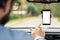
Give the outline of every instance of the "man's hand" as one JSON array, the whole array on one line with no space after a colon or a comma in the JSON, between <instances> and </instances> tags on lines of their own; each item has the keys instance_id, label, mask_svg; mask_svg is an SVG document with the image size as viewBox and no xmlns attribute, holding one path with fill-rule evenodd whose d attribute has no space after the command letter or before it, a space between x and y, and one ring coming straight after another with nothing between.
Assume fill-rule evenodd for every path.
<instances>
[{"instance_id":1,"label":"man's hand","mask_svg":"<svg viewBox=\"0 0 60 40\"><path fill-rule=\"evenodd\" d=\"M45 32L41 30L43 29L39 27L41 26L39 24L39 26L34 29L36 30L32 30L31 28L31 33L34 38L40 36L45 38Z\"/></svg>"}]
</instances>

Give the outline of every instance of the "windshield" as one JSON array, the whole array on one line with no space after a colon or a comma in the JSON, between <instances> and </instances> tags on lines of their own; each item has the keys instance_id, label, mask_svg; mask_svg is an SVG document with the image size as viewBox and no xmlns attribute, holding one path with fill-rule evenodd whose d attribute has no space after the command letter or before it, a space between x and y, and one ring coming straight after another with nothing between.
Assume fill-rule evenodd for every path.
<instances>
[{"instance_id":1,"label":"windshield","mask_svg":"<svg viewBox=\"0 0 60 40\"><path fill-rule=\"evenodd\" d=\"M18 0L19 2L15 3L13 6L13 7L12 11L10 15L10 19L9 22L4 26L9 27L15 28L18 27L35 27L39 25L40 24L42 24L42 16L41 11L44 9L50 9L51 11L51 25L44 25L46 26L55 27L60 26L60 3L53 3L49 4L35 3L30 3L25 0ZM20 3L20 6L19 4Z\"/></svg>"}]
</instances>

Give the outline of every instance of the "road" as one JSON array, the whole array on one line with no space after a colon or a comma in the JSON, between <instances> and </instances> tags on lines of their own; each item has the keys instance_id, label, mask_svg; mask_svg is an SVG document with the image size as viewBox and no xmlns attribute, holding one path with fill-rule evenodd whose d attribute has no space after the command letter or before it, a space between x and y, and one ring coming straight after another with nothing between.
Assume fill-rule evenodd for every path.
<instances>
[{"instance_id":1,"label":"road","mask_svg":"<svg viewBox=\"0 0 60 40\"><path fill-rule=\"evenodd\" d=\"M6 26L11 27L35 27L39 25L41 23L42 24L42 17L40 16L36 17L31 17L27 18L22 22L17 21L10 24L6 24ZM60 26L60 22L58 22L56 18L51 18L51 25L42 25L43 26L55 27Z\"/></svg>"}]
</instances>

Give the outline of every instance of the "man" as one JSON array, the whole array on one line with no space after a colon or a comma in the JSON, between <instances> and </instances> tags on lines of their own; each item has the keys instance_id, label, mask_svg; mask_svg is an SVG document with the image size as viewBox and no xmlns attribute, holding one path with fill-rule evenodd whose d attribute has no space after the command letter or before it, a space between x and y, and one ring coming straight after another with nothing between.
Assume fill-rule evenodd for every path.
<instances>
[{"instance_id":1,"label":"man","mask_svg":"<svg viewBox=\"0 0 60 40\"><path fill-rule=\"evenodd\" d=\"M30 34L29 34L23 31L18 31L14 30L14 31L4 27L4 26L6 23L7 21L8 23L10 13L12 8L12 6L14 2L14 0L0 0L0 40L46 40L44 39L45 35L45 34L42 30L42 28L41 30L39 26L35 28L37 29L33 30L35 31L31 30L32 37Z\"/></svg>"}]
</instances>

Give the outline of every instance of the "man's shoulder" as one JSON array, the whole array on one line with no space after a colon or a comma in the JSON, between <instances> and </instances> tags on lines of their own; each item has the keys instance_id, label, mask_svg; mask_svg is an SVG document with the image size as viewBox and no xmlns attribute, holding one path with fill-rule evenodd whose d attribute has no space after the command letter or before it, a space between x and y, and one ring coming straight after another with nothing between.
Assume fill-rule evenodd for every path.
<instances>
[{"instance_id":1,"label":"man's shoulder","mask_svg":"<svg viewBox=\"0 0 60 40\"><path fill-rule=\"evenodd\" d=\"M14 38L19 39L31 40L33 40L32 36L30 36L32 35L24 31L20 30L15 30L7 29L10 34L13 35Z\"/></svg>"},{"instance_id":2,"label":"man's shoulder","mask_svg":"<svg viewBox=\"0 0 60 40\"><path fill-rule=\"evenodd\" d=\"M5 28L5 32L6 31L9 33L13 34L13 36L19 36L17 35L24 36L25 34L29 34L27 32L20 30L12 30L8 28Z\"/></svg>"},{"instance_id":3,"label":"man's shoulder","mask_svg":"<svg viewBox=\"0 0 60 40\"><path fill-rule=\"evenodd\" d=\"M33 40L32 36L30 36L32 35L27 33L27 32L19 30L12 30L3 26L0 26L1 30L0 28L0 36L1 34L0 38L2 35L4 38L8 38L9 39L10 38L14 40Z\"/></svg>"}]
</instances>

